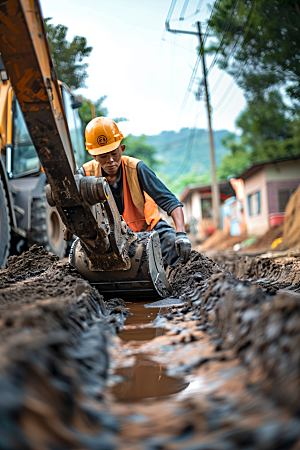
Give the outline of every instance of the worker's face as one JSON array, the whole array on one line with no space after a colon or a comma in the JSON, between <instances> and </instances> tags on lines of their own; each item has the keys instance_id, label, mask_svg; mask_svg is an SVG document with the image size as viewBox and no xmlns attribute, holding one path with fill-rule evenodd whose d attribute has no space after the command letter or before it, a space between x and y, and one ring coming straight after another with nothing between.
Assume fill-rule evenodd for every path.
<instances>
[{"instance_id":1,"label":"worker's face","mask_svg":"<svg viewBox=\"0 0 300 450\"><path fill-rule=\"evenodd\" d=\"M99 163L101 167L107 174L112 176L117 174L119 168L121 164L121 160L122 154L125 149L125 145L120 145L118 148L108 153L103 154L94 156L94 159Z\"/></svg>"}]
</instances>

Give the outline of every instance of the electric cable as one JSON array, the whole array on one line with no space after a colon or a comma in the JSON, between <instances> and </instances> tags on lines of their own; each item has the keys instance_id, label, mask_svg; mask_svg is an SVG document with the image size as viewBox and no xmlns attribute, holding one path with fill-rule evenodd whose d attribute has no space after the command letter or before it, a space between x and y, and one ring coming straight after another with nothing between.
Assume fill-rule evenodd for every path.
<instances>
[{"instance_id":1,"label":"electric cable","mask_svg":"<svg viewBox=\"0 0 300 450\"><path fill-rule=\"evenodd\" d=\"M185 14L190 0L185 0L183 5L182 10L180 14L179 21L183 21L184 20L184 16Z\"/></svg>"},{"instance_id":2,"label":"electric cable","mask_svg":"<svg viewBox=\"0 0 300 450\"><path fill-rule=\"evenodd\" d=\"M243 33L245 30L245 34L243 36L244 43L248 34L250 28L251 20L248 19L251 18L254 5L256 0L254 0L252 4L245 24L243 28ZM232 59L237 47L237 45L239 41L241 36L236 40L236 41L230 53L226 56L225 61L227 61L228 64L231 58ZM213 95L225 74L225 71L223 70L218 79L212 88L211 93L211 95ZM207 76L213 67L213 63L212 63L208 70ZM248 25L248 29L246 33L246 28ZM220 44L219 49L221 45L222 44ZM241 46L243 47L244 44Z\"/></svg>"},{"instance_id":3,"label":"electric cable","mask_svg":"<svg viewBox=\"0 0 300 450\"><path fill-rule=\"evenodd\" d=\"M242 71L247 63L249 58L250 58L250 52L249 55L242 66L241 67L237 76L238 77L233 78L230 84L223 95L221 99L214 110L216 112L219 110L223 102L224 102L232 88L235 82L235 79L238 79L242 72ZM259 30L254 40L254 42L250 49L254 50L253 49L257 42L259 37L260 31L261 30ZM271 8L269 8L269 12L267 16L265 18L261 27L262 28L270 13ZM273 6L275 0L273 0L272 5ZM247 34L249 32L249 28L248 30Z\"/></svg>"},{"instance_id":4,"label":"electric cable","mask_svg":"<svg viewBox=\"0 0 300 450\"><path fill-rule=\"evenodd\" d=\"M174 180L183 172L186 167L187 164L190 159L192 153L195 135L195 134L197 130L197 125L200 114L201 113L197 113L195 117L195 120L193 128L190 128L188 141L186 146L185 155L183 160L174 176L173 175ZM201 137L206 130L202 128L200 136ZM169 184L172 185L172 182Z\"/></svg>"}]
</instances>

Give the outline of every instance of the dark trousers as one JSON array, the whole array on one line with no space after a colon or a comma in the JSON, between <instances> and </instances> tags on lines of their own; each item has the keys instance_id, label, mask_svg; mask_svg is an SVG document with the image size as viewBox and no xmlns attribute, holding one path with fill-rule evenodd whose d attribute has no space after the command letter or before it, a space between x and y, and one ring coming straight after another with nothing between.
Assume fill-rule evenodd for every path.
<instances>
[{"instance_id":1,"label":"dark trousers","mask_svg":"<svg viewBox=\"0 0 300 450\"><path fill-rule=\"evenodd\" d=\"M169 265L169 266L174 267L177 263L179 259L175 246L175 242L176 232L174 228L168 224L165 220L161 219L153 229L158 232L161 244L161 250L164 264L165 268Z\"/></svg>"}]
</instances>

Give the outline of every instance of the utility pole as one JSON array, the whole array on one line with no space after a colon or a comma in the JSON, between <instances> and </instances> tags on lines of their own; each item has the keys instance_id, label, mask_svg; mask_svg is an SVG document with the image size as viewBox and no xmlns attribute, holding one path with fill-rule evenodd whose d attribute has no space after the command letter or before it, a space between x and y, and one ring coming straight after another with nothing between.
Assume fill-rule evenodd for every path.
<instances>
[{"instance_id":1,"label":"utility pole","mask_svg":"<svg viewBox=\"0 0 300 450\"><path fill-rule=\"evenodd\" d=\"M220 224L219 212L220 208L220 198L219 187L217 179L215 159L214 144L212 128L211 119L211 112L209 96L208 90L207 75L205 59L203 41L201 31L201 25L199 21L197 21L198 34L199 38L200 46L200 52L202 60L203 74L205 91L206 99L207 113L209 132L210 154L210 158L212 181L212 197L213 219L213 224L215 229L218 229Z\"/></svg>"},{"instance_id":2,"label":"utility pole","mask_svg":"<svg viewBox=\"0 0 300 450\"><path fill-rule=\"evenodd\" d=\"M169 22L165 23L166 31L177 34L187 34L197 36L199 40L200 46L200 53L202 61L203 74L205 91L208 122L209 132L210 154L210 158L212 181L212 198L213 220L214 230L218 229L220 225L219 211L220 209L220 198L219 187L217 179L216 170L213 135L211 120L211 110L208 90L207 75L205 60L204 49L203 41L201 31L201 25L198 20L197 25L198 32L180 30L170 29Z\"/></svg>"}]
</instances>

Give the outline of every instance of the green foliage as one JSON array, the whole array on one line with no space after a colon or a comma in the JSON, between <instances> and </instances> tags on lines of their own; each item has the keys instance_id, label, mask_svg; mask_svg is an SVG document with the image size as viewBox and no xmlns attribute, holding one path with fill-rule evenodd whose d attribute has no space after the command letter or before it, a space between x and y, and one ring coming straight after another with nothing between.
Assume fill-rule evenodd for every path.
<instances>
[{"instance_id":1,"label":"green foliage","mask_svg":"<svg viewBox=\"0 0 300 450\"><path fill-rule=\"evenodd\" d=\"M157 166L158 162L156 158L156 151L155 147L147 143L147 136L143 135L139 136L134 136L130 134L121 142L126 146L124 154L141 160L151 168L153 169Z\"/></svg>"},{"instance_id":2,"label":"green foliage","mask_svg":"<svg viewBox=\"0 0 300 450\"><path fill-rule=\"evenodd\" d=\"M163 174L164 180L167 180L164 174L170 177L170 179L177 179L179 176L192 173L198 173L200 177L210 169L209 139L207 130L203 129L198 129L194 130L189 128L182 128L179 132L171 131L164 131L157 135L147 136L147 143L154 146L157 152L157 157L161 164L160 170ZM227 151L221 141L228 134L228 130L219 130L214 132L214 137L216 164L220 164L221 158Z\"/></svg>"},{"instance_id":3,"label":"green foliage","mask_svg":"<svg viewBox=\"0 0 300 450\"><path fill-rule=\"evenodd\" d=\"M247 98L251 100L256 98L276 86L285 86L287 93L293 102L295 109L300 107L300 9L297 2L293 0L250 0L246 2L231 0L220 0L219 4L211 18L209 24L214 31L218 46L220 46L219 58L219 66L229 72L244 91Z\"/></svg>"},{"instance_id":4,"label":"green foliage","mask_svg":"<svg viewBox=\"0 0 300 450\"><path fill-rule=\"evenodd\" d=\"M222 158L221 165L217 169L217 173L218 179L225 179L230 176L235 177L242 173L247 166L251 165L250 160L251 156L250 152L245 151L241 150L237 150L234 154L227 154Z\"/></svg>"},{"instance_id":5,"label":"green foliage","mask_svg":"<svg viewBox=\"0 0 300 450\"><path fill-rule=\"evenodd\" d=\"M85 101L83 97L77 96L82 99L82 105L79 109L79 114L82 122L83 130L84 131L86 126L92 119L92 112L91 107L89 103ZM93 104L95 108L95 113L96 117L104 117L108 115L108 110L103 104L107 97L108 96L104 95L94 102L88 99L87 100Z\"/></svg>"},{"instance_id":6,"label":"green foliage","mask_svg":"<svg viewBox=\"0 0 300 450\"><path fill-rule=\"evenodd\" d=\"M165 174L158 173L159 177L164 179L166 185L173 193L179 197L183 191L188 185L193 184L210 183L211 177L209 171L200 176L197 172L193 172L186 174L182 174L177 178L172 180Z\"/></svg>"},{"instance_id":7,"label":"green foliage","mask_svg":"<svg viewBox=\"0 0 300 450\"><path fill-rule=\"evenodd\" d=\"M88 63L83 63L83 59L91 55L92 47L87 46L87 41L85 37L79 36L74 36L71 42L66 39L68 28L62 24L54 25L49 22L53 19L48 17L44 19L48 39L50 47L51 54L58 78L69 86L71 90L75 90L79 88L85 87L85 81L88 76L87 71Z\"/></svg>"},{"instance_id":8,"label":"green foliage","mask_svg":"<svg viewBox=\"0 0 300 450\"><path fill-rule=\"evenodd\" d=\"M219 178L224 178L231 175L239 175L249 165L254 162L269 161L280 158L299 155L300 153L300 121L299 116L290 117L290 109L284 103L278 92L271 92L264 97L249 101L246 109L241 113L235 124L242 130L239 140L230 134L223 140L223 144L230 150L230 154L224 156L218 169L218 174Z\"/></svg>"}]
</instances>

